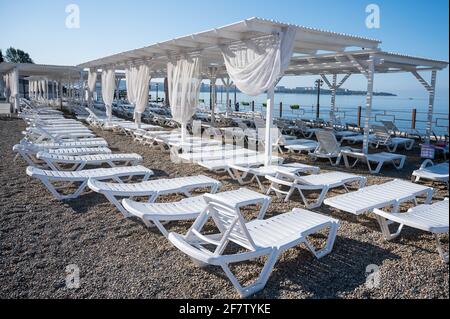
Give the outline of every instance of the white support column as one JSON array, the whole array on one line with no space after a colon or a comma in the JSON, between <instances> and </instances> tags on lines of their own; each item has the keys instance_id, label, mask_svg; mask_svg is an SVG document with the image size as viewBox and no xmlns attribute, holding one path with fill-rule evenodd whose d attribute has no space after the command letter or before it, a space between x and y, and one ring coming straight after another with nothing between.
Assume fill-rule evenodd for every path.
<instances>
[{"instance_id":1,"label":"white support column","mask_svg":"<svg viewBox=\"0 0 450 319\"><path fill-rule=\"evenodd\" d=\"M337 74L334 74L331 83L328 79L324 74L321 74L321 76L324 81L327 85L331 91L331 96L330 117L330 122L333 127L334 125L335 116L336 110L336 101L337 91L348 79L351 75L350 73L346 74L344 78L338 83L337 82Z\"/></svg>"},{"instance_id":2,"label":"white support column","mask_svg":"<svg viewBox=\"0 0 450 319\"><path fill-rule=\"evenodd\" d=\"M85 98L85 90L84 79L84 75L83 71L80 71L80 79L79 96L80 103L83 107L84 106Z\"/></svg>"},{"instance_id":3,"label":"white support column","mask_svg":"<svg viewBox=\"0 0 450 319\"><path fill-rule=\"evenodd\" d=\"M267 92L267 109L266 120L265 143L265 166L267 167L271 165L272 161L272 153L273 149L272 144L272 136L273 122L274 100L275 93L274 90L275 86L274 84Z\"/></svg>"},{"instance_id":4,"label":"white support column","mask_svg":"<svg viewBox=\"0 0 450 319\"><path fill-rule=\"evenodd\" d=\"M14 76L16 88L16 95L12 98L14 98L14 110L16 114L19 110L20 106L20 97L19 78L19 71L17 67L15 67L13 71L14 72Z\"/></svg>"},{"instance_id":5,"label":"white support column","mask_svg":"<svg viewBox=\"0 0 450 319\"><path fill-rule=\"evenodd\" d=\"M435 98L435 94L437 77L437 71L433 70L431 73L431 81L430 85L422 76L415 71L411 72L429 93L429 101L427 119L427 123L425 141L426 144L430 144L433 127L433 118Z\"/></svg>"},{"instance_id":6,"label":"white support column","mask_svg":"<svg viewBox=\"0 0 450 319\"><path fill-rule=\"evenodd\" d=\"M211 116L211 122L214 127L215 125L215 124L216 104L216 83L217 79L214 77L212 78L211 79L211 92L212 96L211 99L212 103Z\"/></svg>"},{"instance_id":7,"label":"white support column","mask_svg":"<svg viewBox=\"0 0 450 319\"><path fill-rule=\"evenodd\" d=\"M229 117L232 112L230 102L230 89L233 84L233 82L228 77L226 80L222 78L222 82L225 87L226 91L226 117Z\"/></svg>"},{"instance_id":8,"label":"white support column","mask_svg":"<svg viewBox=\"0 0 450 319\"><path fill-rule=\"evenodd\" d=\"M119 103L120 97L120 88L121 78L117 78L116 81L116 94L117 100L116 98L117 103Z\"/></svg>"},{"instance_id":9,"label":"white support column","mask_svg":"<svg viewBox=\"0 0 450 319\"><path fill-rule=\"evenodd\" d=\"M426 132L426 144L430 144L432 132L433 130L433 115L434 111L435 95L437 76L437 72L435 69L432 73L431 85L429 92L429 99L428 116Z\"/></svg>"},{"instance_id":10,"label":"white support column","mask_svg":"<svg viewBox=\"0 0 450 319\"><path fill-rule=\"evenodd\" d=\"M373 98L374 81L375 67L375 61L374 57L371 57L369 63L368 70L366 71L366 75L368 83L367 87L366 106L366 110L364 126L364 135L363 152L368 155L369 149L370 127L370 121L372 108Z\"/></svg>"}]
</instances>

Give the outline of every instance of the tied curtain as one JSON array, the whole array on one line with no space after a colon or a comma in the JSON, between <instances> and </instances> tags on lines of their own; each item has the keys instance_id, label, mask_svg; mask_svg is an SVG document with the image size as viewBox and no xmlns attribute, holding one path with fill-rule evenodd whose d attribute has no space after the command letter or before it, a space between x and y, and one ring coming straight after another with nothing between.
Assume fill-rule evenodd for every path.
<instances>
[{"instance_id":1,"label":"tied curtain","mask_svg":"<svg viewBox=\"0 0 450 319\"><path fill-rule=\"evenodd\" d=\"M144 64L139 66L132 66L126 70L126 76L127 92L128 102L135 106L134 114L134 118L139 129L141 122L141 115L145 110L148 105L149 99L149 84L151 80L150 71L150 67Z\"/></svg>"},{"instance_id":2,"label":"tied curtain","mask_svg":"<svg viewBox=\"0 0 450 319\"><path fill-rule=\"evenodd\" d=\"M199 98L201 79L201 61L199 57L184 57L174 61L170 61L167 68L168 78L169 98L173 119L182 125L182 139L184 142L186 135L186 127L188 122L195 113L197 109Z\"/></svg>"},{"instance_id":3,"label":"tied curtain","mask_svg":"<svg viewBox=\"0 0 450 319\"><path fill-rule=\"evenodd\" d=\"M7 101L9 101L10 91L10 87L9 74L7 74L3 76L4 85L4 94Z\"/></svg>"},{"instance_id":4,"label":"tied curtain","mask_svg":"<svg viewBox=\"0 0 450 319\"><path fill-rule=\"evenodd\" d=\"M115 87L115 70L111 69L107 69L109 70L103 70L102 75L102 96L104 104L105 104L107 117L108 119L108 123L111 123L112 119L112 104L114 99Z\"/></svg>"},{"instance_id":5,"label":"tied curtain","mask_svg":"<svg viewBox=\"0 0 450 319\"><path fill-rule=\"evenodd\" d=\"M18 83L19 81L18 76L18 72L16 71L14 71L10 73L9 78L9 82L10 82L9 86L11 98L14 99L18 98L19 90Z\"/></svg>"},{"instance_id":6,"label":"tied curtain","mask_svg":"<svg viewBox=\"0 0 450 319\"><path fill-rule=\"evenodd\" d=\"M47 93L48 89L47 80L42 80L41 82L43 90L42 89L43 95L43 100L45 100L46 102L47 98Z\"/></svg>"},{"instance_id":7,"label":"tied curtain","mask_svg":"<svg viewBox=\"0 0 450 319\"><path fill-rule=\"evenodd\" d=\"M295 27L290 26L281 32L261 39L245 41L241 44L224 45L220 47L223 56L228 74L238 88L244 93L251 96L257 96L269 90L275 85L277 81L284 73L288 67L293 53L296 31Z\"/></svg>"},{"instance_id":8,"label":"tied curtain","mask_svg":"<svg viewBox=\"0 0 450 319\"><path fill-rule=\"evenodd\" d=\"M96 88L97 74L96 70L94 69L89 69L88 74L88 82L87 80L88 88L88 106L90 106L93 102L94 93Z\"/></svg>"}]
</instances>

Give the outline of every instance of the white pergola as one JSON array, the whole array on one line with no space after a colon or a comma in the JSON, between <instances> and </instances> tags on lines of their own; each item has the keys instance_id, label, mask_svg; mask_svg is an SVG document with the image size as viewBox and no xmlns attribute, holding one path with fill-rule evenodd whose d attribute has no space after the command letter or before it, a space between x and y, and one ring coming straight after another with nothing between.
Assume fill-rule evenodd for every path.
<instances>
[{"instance_id":1,"label":"white pergola","mask_svg":"<svg viewBox=\"0 0 450 319\"><path fill-rule=\"evenodd\" d=\"M325 81L333 91L332 100L332 109L334 109L337 89L353 74L363 74L367 79L367 107L365 127L366 134L365 151L368 151L369 116L372 103L374 73L410 72L421 81L430 94L430 112L433 108L436 72L447 66L446 62L411 57L383 52L379 49L380 41L372 39L310 28L257 18L251 18L233 24L155 44L142 48L117 54L81 64L79 68L124 70L130 66L146 64L151 66L152 77L167 77L167 64L175 57L196 55L201 57L203 62L202 77L211 81L212 89L214 94L217 79L221 79L227 91L227 112L229 108L229 90L232 85L226 69L221 47L225 45L238 45L257 50L257 40L276 34L280 34L288 28L295 28L295 36L293 54L284 76L314 75L322 75ZM272 141L272 136L274 101L274 89L277 83L272 86L267 92L267 112L266 141ZM433 75L430 84L418 74L422 71L430 71ZM271 162L271 148L266 146L266 165ZM344 78L337 83L337 74L343 74ZM212 100L212 111L213 113L217 102ZM327 75L331 75L332 79L328 80Z\"/></svg>"},{"instance_id":2,"label":"white pergola","mask_svg":"<svg viewBox=\"0 0 450 319\"><path fill-rule=\"evenodd\" d=\"M15 110L19 109L20 92L19 88L19 78L22 77L26 80L31 81L45 81L46 85L52 82L54 92L57 92L58 96L62 98L62 88L64 83L69 87L73 87L75 83L82 83L83 79L83 71L80 67L70 66L44 65L38 64L11 63L3 62L5 63L0 63L0 75L7 75L12 76L16 82L17 92L15 92L14 96L10 96L14 99L14 106ZM48 90L45 98L48 100Z\"/></svg>"},{"instance_id":3,"label":"white pergola","mask_svg":"<svg viewBox=\"0 0 450 319\"><path fill-rule=\"evenodd\" d=\"M364 143L364 152L367 153L369 144L370 121L372 108L374 74L409 73L420 82L429 94L428 117L426 132L426 138L429 143L432 132L433 117L437 72L448 67L448 62L429 59L376 50L361 50L359 51L353 51L336 53L305 56L292 58L290 67L286 75L304 76L311 75L320 75L331 91L331 113L334 114L336 109L336 97L337 91L353 74L363 74L367 79L366 113L364 127L365 136ZM431 80L427 81L420 73L430 73ZM338 75L343 76L338 82Z\"/></svg>"}]
</instances>

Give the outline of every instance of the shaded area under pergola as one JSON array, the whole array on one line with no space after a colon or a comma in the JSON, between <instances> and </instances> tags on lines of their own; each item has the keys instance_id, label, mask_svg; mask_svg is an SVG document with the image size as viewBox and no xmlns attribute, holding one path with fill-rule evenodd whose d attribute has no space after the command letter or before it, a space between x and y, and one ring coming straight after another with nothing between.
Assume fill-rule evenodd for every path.
<instances>
[{"instance_id":1,"label":"shaded area under pergola","mask_svg":"<svg viewBox=\"0 0 450 319\"><path fill-rule=\"evenodd\" d=\"M83 79L83 69L75 66L65 66L49 65L35 64L13 63L4 62L0 64L0 75L7 75L12 77L16 83L16 92L6 92L7 99L11 98L14 99L14 107L15 111L19 110L19 102L20 96L18 88L19 86L19 78L22 77L30 83L33 81L44 81L47 86L51 82L56 93L57 91L60 98L62 95L62 91L63 83L69 83L72 85L75 83L82 83ZM42 98L48 100L48 96ZM9 88L7 84L5 88Z\"/></svg>"}]
</instances>

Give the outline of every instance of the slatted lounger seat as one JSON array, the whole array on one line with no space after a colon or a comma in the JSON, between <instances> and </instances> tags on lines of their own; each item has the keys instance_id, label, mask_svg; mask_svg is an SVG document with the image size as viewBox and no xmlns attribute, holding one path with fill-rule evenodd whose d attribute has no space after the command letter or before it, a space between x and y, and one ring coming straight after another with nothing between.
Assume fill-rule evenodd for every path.
<instances>
[{"instance_id":1,"label":"slatted lounger seat","mask_svg":"<svg viewBox=\"0 0 450 319\"><path fill-rule=\"evenodd\" d=\"M46 141L56 142L69 141L81 141L92 138L94 138L97 136L95 134L87 132L77 133L66 132L62 133L53 133L41 130L41 129L37 130L36 128L32 128L28 131L24 131L22 135L25 135L27 139L35 143L40 143Z\"/></svg>"},{"instance_id":2,"label":"slatted lounger seat","mask_svg":"<svg viewBox=\"0 0 450 319\"><path fill-rule=\"evenodd\" d=\"M112 152L109 148L103 147L84 147L76 148L78 147L70 148L56 148L50 149L38 147L32 144L18 144L13 147L13 151L17 153L16 160L20 156L26 161L28 165L33 166L42 164L42 161L38 160L36 156L40 151L44 151L52 154L63 155L71 155L75 156L78 155L101 154L111 154Z\"/></svg>"},{"instance_id":3,"label":"slatted lounger seat","mask_svg":"<svg viewBox=\"0 0 450 319\"><path fill-rule=\"evenodd\" d=\"M445 253L439 238L440 234L449 234L449 202L447 198L446 200L430 205L422 205L411 208L407 213L392 213L377 209L373 211L376 216L386 240L392 240L398 237L401 233L402 229L406 226L428 232L432 233L435 237L438 252L443 261L448 264L449 260L448 252ZM389 228L388 221L399 224L399 227L396 233L392 234Z\"/></svg>"},{"instance_id":4,"label":"slatted lounger seat","mask_svg":"<svg viewBox=\"0 0 450 319\"><path fill-rule=\"evenodd\" d=\"M77 172L55 171L44 170L29 166L27 169L27 174L31 177L39 179L58 200L66 200L78 198L87 185L89 178L94 178L98 180L113 180L119 183L123 182L122 178L126 177L126 178L130 179L137 176L143 176L143 180L146 181L153 173L152 171L142 166L119 167L111 168L105 168L85 170ZM65 187L60 187L56 188L52 183L59 183L59 182L71 185L75 183L80 183L81 185L73 192L67 195L63 195L57 191Z\"/></svg>"},{"instance_id":5,"label":"slatted lounger seat","mask_svg":"<svg viewBox=\"0 0 450 319\"><path fill-rule=\"evenodd\" d=\"M317 174L321 169L317 167L299 163L288 163L290 164L267 166L249 167L230 164L229 168L233 174L234 179L238 181L240 185L245 185L253 183L255 181L257 182L262 192L266 192L267 191L263 184L262 185L261 177L270 176L276 176L279 170L284 172L297 175L301 173L306 173ZM247 181L244 180L249 177L251 178Z\"/></svg>"},{"instance_id":6,"label":"slatted lounger seat","mask_svg":"<svg viewBox=\"0 0 450 319\"><path fill-rule=\"evenodd\" d=\"M418 197L425 196L427 204L431 202L433 194L433 188L423 186L400 180L395 180L393 181L379 185L375 185L363 188L358 191L342 195L327 199L324 202L325 205L356 215L366 214L371 212L375 209L381 209L390 206L392 207L392 212L398 212L399 206L403 203L412 200L416 201Z\"/></svg>"},{"instance_id":7,"label":"slatted lounger seat","mask_svg":"<svg viewBox=\"0 0 450 319\"><path fill-rule=\"evenodd\" d=\"M277 176L266 176L267 179L272 182L268 192L269 195L273 190L279 198L284 198L287 203L296 190L300 193L301 198L303 202L308 209L316 208L321 206L329 190L334 188L343 187L348 191L348 185L357 183L359 188L365 187L366 181L365 177L339 172L333 172L321 174L304 176L300 176L292 174L279 170ZM304 195L303 191L319 191L320 194L317 200L313 202L309 202ZM287 187L289 191L283 191L281 187Z\"/></svg>"},{"instance_id":8,"label":"slatted lounger seat","mask_svg":"<svg viewBox=\"0 0 450 319\"><path fill-rule=\"evenodd\" d=\"M346 142L350 144L352 144L363 143L364 139L364 135L360 134L362 135L347 136L342 138L341 141L342 142ZM370 136L369 134L369 141L373 141L375 139L375 135L371 134Z\"/></svg>"},{"instance_id":9,"label":"slatted lounger seat","mask_svg":"<svg viewBox=\"0 0 450 319\"><path fill-rule=\"evenodd\" d=\"M247 222L242 215L238 206L234 202L230 202L226 196L222 197L218 195L204 195L207 207L198 218L185 236L175 233L170 233L168 239L174 246L187 255L197 264L201 266L213 265L221 267L241 296L247 297L263 289L267 282L274 266L280 254L289 249L304 244L318 258L322 258L332 251L340 221L302 209L295 209L289 213L282 214L266 220L260 219ZM249 286L243 287L229 268L230 264L239 263L256 259L264 256L268 259L257 281ZM328 229L329 234L324 248L318 252L308 240L309 236ZM209 218L217 225L218 233L213 235L206 235L201 232ZM232 243L242 248L236 253L227 253L227 247Z\"/></svg>"},{"instance_id":10,"label":"slatted lounger seat","mask_svg":"<svg viewBox=\"0 0 450 319\"><path fill-rule=\"evenodd\" d=\"M123 166L135 166L141 164L144 158L137 154L106 154L84 155L77 156L69 155L58 155L45 152L38 152L37 158L44 161L50 169L57 171L67 170L72 171L81 171L87 166L96 166L109 165L110 167ZM61 165L72 165L68 168L62 168Z\"/></svg>"},{"instance_id":11,"label":"slatted lounger seat","mask_svg":"<svg viewBox=\"0 0 450 319\"><path fill-rule=\"evenodd\" d=\"M345 166L350 169L355 167L359 162L365 163L367 166L371 174L379 174L381 170L385 163L390 163L398 170L403 169L405 162L407 158L405 155L383 152L382 153L366 154L359 152L346 151L342 151L342 156L344 160ZM354 160L353 164L350 164L350 158L353 158ZM376 165L375 169L372 168L372 164Z\"/></svg>"},{"instance_id":12,"label":"slatted lounger seat","mask_svg":"<svg viewBox=\"0 0 450 319\"><path fill-rule=\"evenodd\" d=\"M215 160L198 162L197 164L213 172L219 173L220 172L228 172L233 179L234 177L229 167L229 165L234 165L250 167L252 166L263 165L265 161L265 157L262 155L256 155L258 156L241 157L233 159ZM285 160L280 157L272 157L272 162L270 163L276 165L281 163Z\"/></svg>"},{"instance_id":13,"label":"slatted lounger seat","mask_svg":"<svg viewBox=\"0 0 450 319\"><path fill-rule=\"evenodd\" d=\"M102 138L98 138L94 139L91 139L83 141L73 142L67 142L55 143L51 142L37 143L32 143L23 139L20 143L20 145L24 145L29 146L40 149L52 149L73 148L96 147L107 147L108 143Z\"/></svg>"},{"instance_id":14,"label":"slatted lounger seat","mask_svg":"<svg viewBox=\"0 0 450 319\"><path fill-rule=\"evenodd\" d=\"M188 198L176 203L139 203L125 198L122 202L124 207L131 215L139 218L149 227L157 227L166 238L169 234L163 225L163 222L187 220L195 219L208 207L203 195L198 197ZM271 201L270 197L261 194L247 189L241 189L239 190L226 192L217 194L217 197L227 201L228 204L239 209L253 205L260 205L260 209L258 214L258 218L263 219Z\"/></svg>"},{"instance_id":15,"label":"slatted lounger seat","mask_svg":"<svg viewBox=\"0 0 450 319\"><path fill-rule=\"evenodd\" d=\"M256 156L258 152L249 149L241 148L242 149L223 150L211 152L193 153L187 153L179 154L179 159L190 162L195 163L203 161L217 160L226 159L231 159L239 157L252 156Z\"/></svg>"},{"instance_id":16,"label":"slatted lounger seat","mask_svg":"<svg viewBox=\"0 0 450 319\"><path fill-rule=\"evenodd\" d=\"M296 144L287 146L283 146L288 150L289 153L300 153L304 152L309 153L314 151L320 145L316 142L311 140L303 140L305 141L300 144Z\"/></svg>"},{"instance_id":17,"label":"slatted lounger seat","mask_svg":"<svg viewBox=\"0 0 450 319\"><path fill-rule=\"evenodd\" d=\"M420 169L413 172L413 180L417 183L422 179L429 180L435 182L445 183L449 189L449 164L448 162L435 165L431 160L427 160L421 165Z\"/></svg>"},{"instance_id":18,"label":"slatted lounger seat","mask_svg":"<svg viewBox=\"0 0 450 319\"><path fill-rule=\"evenodd\" d=\"M124 197L128 198L135 197L148 197L148 202L152 203L157 200L157 198L163 195L176 194L182 194L188 197L191 197L191 192L200 189L209 189L213 193L217 192L221 185L219 181L213 179L206 176L198 175L200 176L182 177L183 178L165 179L147 181L140 183L126 183L128 184L108 183L102 182L91 178L88 183L88 187L93 191L103 195L126 217L130 217L130 215L119 202L118 197Z\"/></svg>"}]
</instances>

